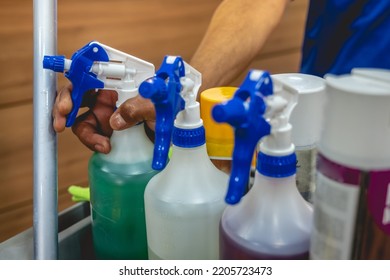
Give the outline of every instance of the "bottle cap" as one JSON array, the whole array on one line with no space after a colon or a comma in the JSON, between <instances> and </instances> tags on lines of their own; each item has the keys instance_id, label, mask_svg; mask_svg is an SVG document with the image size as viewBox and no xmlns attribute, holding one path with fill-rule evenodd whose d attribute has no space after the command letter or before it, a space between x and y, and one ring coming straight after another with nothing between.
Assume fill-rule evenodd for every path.
<instances>
[{"instance_id":1,"label":"bottle cap","mask_svg":"<svg viewBox=\"0 0 390 280\"><path fill-rule=\"evenodd\" d=\"M278 156L270 156L260 152L258 154L257 170L259 173L269 177L277 178L281 178L290 176L296 174L296 154L292 153L288 155L282 156L276 157Z\"/></svg>"},{"instance_id":2,"label":"bottle cap","mask_svg":"<svg viewBox=\"0 0 390 280\"><path fill-rule=\"evenodd\" d=\"M275 82L279 82L292 88L298 92L298 101L293 110L290 117L290 122L293 128L292 131L292 141L298 150L301 147L314 147L319 141L325 97L325 79L316 76L298 73L286 73L284 74L275 74L271 76Z\"/></svg>"},{"instance_id":3,"label":"bottle cap","mask_svg":"<svg viewBox=\"0 0 390 280\"><path fill-rule=\"evenodd\" d=\"M232 98L238 87L216 87L205 90L201 93L200 98L201 116L206 132L206 146L209 157L213 159L231 159L234 145L234 132L232 127L225 123L217 123L212 117L211 113L214 106Z\"/></svg>"},{"instance_id":4,"label":"bottle cap","mask_svg":"<svg viewBox=\"0 0 390 280\"><path fill-rule=\"evenodd\" d=\"M368 170L379 169L389 169L390 165L390 128L389 124L390 108L390 70L378 69L356 68L349 74L337 76L329 74L325 76L326 84L326 101L324 112L325 112L322 132L318 147L319 152L331 160L344 165Z\"/></svg>"},{"instance_id":5,"label":"bottle cap","mask_svg":"<svg viewBox=\"0 0 390 280\"><path fill-rule=\"evenodd\" d=\"M200 126L200 127L192 129L184 129L176 127L174 127L173 131L172 140L172 144L173 144L179 147L186 148L192 148L200 146L205 144L205 130L203 126Z\"/></svg>"}]
</instances>

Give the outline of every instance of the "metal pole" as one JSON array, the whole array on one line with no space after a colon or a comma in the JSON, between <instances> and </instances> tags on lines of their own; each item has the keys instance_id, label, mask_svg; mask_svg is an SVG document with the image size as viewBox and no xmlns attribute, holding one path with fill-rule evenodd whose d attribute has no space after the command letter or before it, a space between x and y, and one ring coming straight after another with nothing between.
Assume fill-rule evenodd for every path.
<instances>
[{"instance_id":1,"label":"metal pole","mask_svg":"<svg viewBox=\"0 0 390 280\"><path fill-rule=\"evenodd\" d=\"M33 215L34 237L34 253L35 259L58 259L58 192L57 159L57 138L52 126L52 110L55 99L56 91L56 76L54 72L43 69L42 63L44 55L54 55L57 51L57 0L33 0L34 26L34 96L33 100L34 108L34 138L33 146L34 168L34 211Z\"/></svg>"}]
</instances>

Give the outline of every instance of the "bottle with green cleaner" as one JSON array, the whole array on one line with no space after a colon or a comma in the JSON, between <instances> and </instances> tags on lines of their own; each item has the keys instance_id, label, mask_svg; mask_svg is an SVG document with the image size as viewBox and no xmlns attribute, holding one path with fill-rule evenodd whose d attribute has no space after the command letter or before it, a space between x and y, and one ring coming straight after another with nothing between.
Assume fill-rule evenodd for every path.
<instances>
[{"instance_id":1,"label":"bottle with green cleaner","mask_svg":"<svg viewBox=\"0 0 390 280\"><path fill-rule=\"evenodd\" d=\"M207 153L205 141L205 132L200 113L199 104L196 100L201 81L201 74L185 62L179 57L167 56L154 77L143 82L139 89L141 95L152 100L156 109L155 149L153 167L162 171L150 180L145 191L145 208L149 254L149 259L168 259L172 260L203 259L219 259L219 223L225 204L224 197L229 176L215 167ZM171 142L172 138L172 154L167 164L167 156Z\"/></svg>"},{"instance_id":2,"label":"bottle with green cleaner","mask_svg":"<svg viewBox=\"0 0 390 280\"><path fill-rule=\"evenodd\" d=\"M114 131L110 139L112 149L109 154L94 153L89 162L90 204L91 202L93 242L96 258L101 259L148 259L144 206L144 191L148 182L158 171L151 168L153 151L153 144L145 133L143 123L122 131ZM60 56L45 56L44 61L44 68L51 69L57 72L65 72L65 76L72 82L73 86L72 96L73 106L71 113L67 116L66 126L71 126L75 119L85 92L92 89L103 89L114 90L118 92L118 100L116 105L120 106L124 101L137 95L139 84L144 80L154 75L154 66L147 62L97 42L93 41L76 52L70 60Z\"/></svg>"}]
</instances>

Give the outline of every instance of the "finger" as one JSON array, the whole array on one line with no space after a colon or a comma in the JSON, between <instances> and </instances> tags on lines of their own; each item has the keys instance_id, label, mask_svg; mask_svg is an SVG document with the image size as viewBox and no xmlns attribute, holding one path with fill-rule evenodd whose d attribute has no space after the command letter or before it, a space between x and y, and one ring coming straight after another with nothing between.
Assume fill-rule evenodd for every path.
<instances>
[{"instance_id":1,"label":"finger","mask_svg":"<svg viewBox=\"0 0 390 280\"><path fill-rule=\"evenodd\" d=\"M53 109L52 116L53 114L53 126L55 131L57 132L61 132L65 129L66 121L66 116L71 112L72 108L71 91L72 87L73 86L69 85L65 87L64 87L58 92Z\"/></svg>"},{"instance_id":2,"label":"finger","mask_svg":"<svg viewBox=\"0 0 390 280\"><path fill-rule=\"evenodd\" d=\"M145 121L145 127L144 125L145 132L149 139L154 143L155 141L155 121Z\"/></svg>"},{"instance_id":3,"label":"finger","mask_svg":"<svg viewBox=\"0 0 390 280\"><path fill-rule=\"evenodd\" d=\"M71 111L73 107L73 102L71 96L73 88L72 84L68 84L68 85L62 88L59 92L56 98L55 104L53 108L53 125L56 132L61 132L65 129L66 123L66 119L68 115ZM80 107L89 107L89 108L93 107L96 101L96 95L94 90L90 90L84 94L82 103Z\"/></svg>"},{"instance_id":4,"label":"finger","mask_svg":"<svg viewBox=\"0 0 390 280\"><path fill-rule=\"evenodd\" d=\"M99 92L96 98L96 102L94 106L91 111L96 118L97 122L97 126L100 134L107 136L111 136L113 130L110 124L109 120L115 109L116 102L118 97L117 93L114 91L110 91L104 90Z\"/></svg>"},{"instance_id":5,"label":"finger","mask_svg":"<svg viewBox=\"0 0 390 280\"><path fill-rule=\"evenodd\" d=\"M156 121L154 120L149 120L145 122L149 130L150 129L153 133L155 130Z\"/></svg>"},{"instance_id":6,"label":"finger","mask_svg":"<svg viewBox=\"0 0 390 280\"><path fill-rule=\"evenodd\" d=\"M135 97L130 99L124 102L112 115L110 119L110 123L111 127L115 130L122 130L130 127L135 125L140 122L145 121L152 123L155 121L155 111L153 103L148 99L146 99L140 96Z\"/></svg>"},{"instance_id":7,"label":"finger","mask_svg":"<svg viewBox=\"0 0 390 280\"><path fill-rule=\"evenodd\" d=\"M111 148L109 137L100 133L97 128L98 126L96 116L90 112L87 112L82 115L76 119L75 123L72 127L73 132L79 139L83 144L91 150L106 154L110 152Z\"/></svg>"}]
</instances>

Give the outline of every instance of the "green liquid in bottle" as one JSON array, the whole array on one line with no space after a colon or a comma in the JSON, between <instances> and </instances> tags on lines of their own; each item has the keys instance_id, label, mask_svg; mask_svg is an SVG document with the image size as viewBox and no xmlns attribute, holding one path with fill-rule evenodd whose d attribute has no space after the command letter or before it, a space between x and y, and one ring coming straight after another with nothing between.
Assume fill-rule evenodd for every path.
<instances>
[{"instance_id":1,"label":"green liquid in bottle","mask_svg":"<svg viewBox=\"0 0 390 280\"><path fill-rule=\"evenodd\" d=\"M157 172L151 168L151 161L132 164L118 164L104 160L104 155L96 153L91 158L89 164L89 175L91 196L92 226L93 240L96 258L99 259L148 259L148 254L144 207L144 191L146 186L149 181Z\"/></svg>"}]
</instances>

